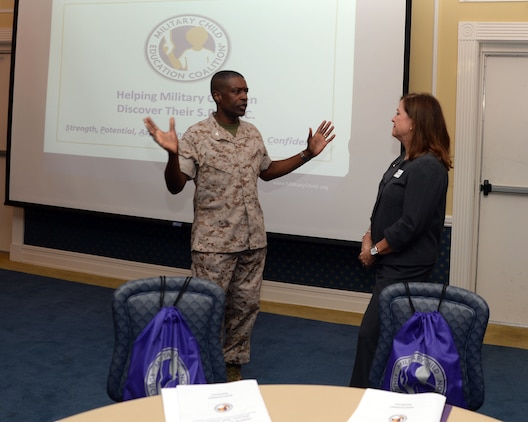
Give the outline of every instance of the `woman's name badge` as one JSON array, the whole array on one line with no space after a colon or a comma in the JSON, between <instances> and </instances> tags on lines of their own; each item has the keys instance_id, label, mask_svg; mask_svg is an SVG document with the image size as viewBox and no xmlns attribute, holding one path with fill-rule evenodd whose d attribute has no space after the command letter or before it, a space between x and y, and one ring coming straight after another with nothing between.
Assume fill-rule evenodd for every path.
<instances>
[{"instance_id":1,"label":"woman's name badge","mask_svg":"<svg viewBox=\"0 0 528 422\"><path fill-rule=\"evenodd\" d=\"M393 177L398 178L402 175L404 171L402 169L398 169L395 173Z\"/></svg>"}]
</instances>

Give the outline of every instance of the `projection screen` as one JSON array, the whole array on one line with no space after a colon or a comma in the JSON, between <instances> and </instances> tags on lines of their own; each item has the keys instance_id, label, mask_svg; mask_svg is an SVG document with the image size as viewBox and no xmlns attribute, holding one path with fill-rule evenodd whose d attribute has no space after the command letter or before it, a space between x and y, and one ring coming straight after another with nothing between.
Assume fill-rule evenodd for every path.
<instances>
[{"instance_id":1,"label":"projection screen","mask_svg":"<svg viewBox=\"0 0 528 422\"><path fill-rule=\"evenodd\" d=\"M244 74L249 87L249 103L245 119L258 126L272 160L283 159L303 151L310 126L314 131L322 120L332 120L337 137L322 154L286 177L269 182L259 181L259 192L268 232L357 242L367 227L380 176L401 147L391 136L392 118L405 85L406 0L229 0L131 0L113 1L87 0L18 0L15 4L15 18L8 145L7 203L15 205L36 204L188 223L192 222L193 183L188 183L183 192L175 196L168 193L162 176L168 154L153 142L144 128L142 119L150 115L162 129L168 129L169 117L174 116L179 136L194 123L207 117L216 107L209 93L210 76L219 70L232 69Z\"/></svg>"}]
</instances>

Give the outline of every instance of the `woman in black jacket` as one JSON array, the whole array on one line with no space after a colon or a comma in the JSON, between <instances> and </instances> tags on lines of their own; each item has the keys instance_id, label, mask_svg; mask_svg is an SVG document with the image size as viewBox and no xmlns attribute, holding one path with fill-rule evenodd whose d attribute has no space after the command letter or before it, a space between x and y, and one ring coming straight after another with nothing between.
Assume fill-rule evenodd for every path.
<instances>
[{"instance_id":1,"label":"woman in black jacket","mask_svg":"<svg viewBox=\"0 0 528 422\"><path fill-rule=\"evenodd\" d=\"M381 180L376 201L371 216L371 223L363 238L359 259L365 267L375 266L376 282L371 298L360 327L354 368L350 384L354 387L369 387L368 378L379 335L378 298L383 288L396 282L428 281L438 257L439 246L444 223L449 170L452 166L450 155L450 140L440 103L430 94L408 94L401 98L393 123L392 135L401 142L403 152L388 168Z\"/></svg>"}]
</instances>

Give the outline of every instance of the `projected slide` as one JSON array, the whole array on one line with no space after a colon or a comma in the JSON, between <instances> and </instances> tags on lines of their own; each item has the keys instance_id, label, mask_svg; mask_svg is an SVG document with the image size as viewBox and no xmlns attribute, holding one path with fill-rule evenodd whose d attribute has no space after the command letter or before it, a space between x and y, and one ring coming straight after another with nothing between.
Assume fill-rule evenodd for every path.
<instances>
[{"instance_id":1,"label":"projected slide","mask_svg":"<svg viewBox=\"0 0 528 422\"><path fill-rule=\"evenodd\" d=\"M380 179L388 164L400 154L400 143L392 137L392 121L404 84L408 0L16 0L15 5L12 94L9 125L7 203L19 205L37 204L183 223L192 223L194 183L188 183L182 192L173 196L166 188L164 177L167 153L146 134L142 119L150 115L161 129L168 130L170 117L176 118L176 130L181 136L191 125L208 117L216 108L210 94L210 78L219 70L236 70L245 76L249 89L246 119L259 129L272 160L288 158L305 150L309 127L315 130L323 119L334 122L336 136L323 153L286 176L267 182L259 180L259 196L268 232L328 239L360 241L368 223Z\"/></svg>"},{"instance_id":2,"label":"projected slide","mask_svg":"<svg viewBox=\"0 0 528 422\"><path fill-rule=\"evenodd\" d=\"M309 165L299 168L296 173L329 176L345 176L349 171L349 141L351 137L354 59L355 0L309 0L309 13L304 13L298 0L267 0L264 7L251 7L262 2L243 0L102 2L98 0L59 0L53 2L46 108L44 151L50 153L156 162L166 162L166 153L153 142L144 128L142 119L150 115L161 128L168 128L169 117L175 116L177 133L181 134L192 124L207 117L216 108L208 89L210 78L217 70L230 69L241 72L246 78L249 89L249 103L245 119L255 124L260 131L272 159L284 159L305 149L309 126L315 129L323 119L335 122L337 140Z\"/></svg>"}]
</instances>

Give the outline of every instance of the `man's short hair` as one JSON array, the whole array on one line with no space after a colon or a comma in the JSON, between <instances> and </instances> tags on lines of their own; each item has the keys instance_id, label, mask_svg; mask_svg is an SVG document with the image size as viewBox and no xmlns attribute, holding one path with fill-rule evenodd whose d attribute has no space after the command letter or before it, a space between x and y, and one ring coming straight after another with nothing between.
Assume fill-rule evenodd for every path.
<instances>
[{"instance_id":1,"label":"man's short hair","mask_svg":"<svg viewBox=\"0 0 528 422\"><path fill-rule=\"evenodd\" d=\"M211 79L210 88L211 96L215 90L219 90L225 81L231 78L236 77L244 78L244 76L238 72L231 70L223 70L214 74Z\"/></svg>"}]
</instances>

